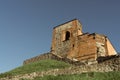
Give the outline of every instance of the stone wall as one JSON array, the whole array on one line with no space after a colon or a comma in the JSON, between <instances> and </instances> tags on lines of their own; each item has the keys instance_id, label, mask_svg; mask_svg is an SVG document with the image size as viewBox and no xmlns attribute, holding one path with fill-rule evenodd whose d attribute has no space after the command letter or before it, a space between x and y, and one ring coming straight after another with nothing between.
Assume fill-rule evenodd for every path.
<instances>
[{"instance_id":1,"label":"stone wall","mask_svg":"<svg viewBox=\"0 0 120 80\"><path fill-rule=\"evenodd\" d=\"M23 62L23 64L28 64L34 62L36 62L40 60L47 59L51 59L51 56L52 54L48 52L49 53L45 53L32 58L28 59Z\"/></svg>"}]
</instances>

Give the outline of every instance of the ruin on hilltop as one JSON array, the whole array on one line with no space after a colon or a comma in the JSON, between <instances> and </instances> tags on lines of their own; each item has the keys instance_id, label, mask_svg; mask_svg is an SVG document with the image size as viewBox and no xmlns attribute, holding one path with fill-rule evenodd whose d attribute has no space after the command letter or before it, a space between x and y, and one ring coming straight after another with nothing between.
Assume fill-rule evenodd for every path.
<instances>
[{"instance_id":1,"label":"ruin on hilltop","mask_svg":"<svg viewBox=\"0 0 120 80\"><path fill-rule=\"evenodd\" d=\"M79 20L75 19L72 20L67 22L63 24L57 26L53 28L53 32L52 41L51 49L50 53L41 55L27 60L23 62L25 63L23 64L25 64L36 61L47 58L51 58L52 56L56 56L56 57L64 59L65 58L66 58L73 61L80 61L84 62L85 61L89 62L90 61L97 62L98 58L103 57L107 57L117 55L117 53L115 49L108 38L108 37L102 34L94 33L84 33L82 30L82 25Z\"/></svg>"}]
</instances>

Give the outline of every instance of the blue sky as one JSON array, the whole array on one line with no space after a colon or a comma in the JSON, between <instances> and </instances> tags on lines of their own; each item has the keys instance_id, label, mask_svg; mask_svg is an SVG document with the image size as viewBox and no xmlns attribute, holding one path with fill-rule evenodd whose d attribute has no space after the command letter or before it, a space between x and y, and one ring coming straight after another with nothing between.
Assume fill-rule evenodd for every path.
<instances>
[{"instance_id":1,"label":"blue sky","mask_svg":"<svg viewBox=\"0 0 120 80\"><path fill-rule=\"evenodd\" d=\"M54 27L65 22L73 19L76 18L80 20L83 26L83 32L88 32L92 33L94 32L101 33L107 35L117 51L118 52L120 52L120 36L119 38L120 30L120 1L118 0L0 0L0 73L8 71L14 68L22 65L23 61L27 59L38 55L42 53L49 52L50 50L52 35L52 31L53 27Z\"/></svg>"}]
</instances>

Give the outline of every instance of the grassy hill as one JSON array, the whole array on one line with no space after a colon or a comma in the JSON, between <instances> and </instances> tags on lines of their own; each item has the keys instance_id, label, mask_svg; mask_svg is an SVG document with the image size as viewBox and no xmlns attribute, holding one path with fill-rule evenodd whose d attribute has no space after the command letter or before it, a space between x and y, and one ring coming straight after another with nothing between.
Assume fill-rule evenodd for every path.
<instances>
[{"instance_id":1,"label":"grassy hill","mask_svg":"<svg viewBox=\"0 0 120 80\"><path fill-rule=\"evenodd\" d=\"M46 59L48 60L43 60L33 63L25 65L22 66L17 68L5 73L1 74L0 75L0 80L4 80L1 78L8 77L12 79L9 80L11 80L13 79L10 77L14 76L28 74L35 72L40 72L45 71L43 72L48 71L52 69L63 69L61 70L65 71L64 69L71 67L72 65L69 64L61 61L52 60L50 59ZM120 78L120 72L104 72L106 73L98 72L87 72L89 73L75 74L70 74L54 75L46 75L42 77L37 76L32 79L33 80L119 80ZM32 80L30 79L20 78L19 80Z\"/></svg>"},{"instance_id":2,"label":"grassy hill","mask_svg":"<svg viewBox=\"0 0 120 80\"><path fill-rule=\"evenodd\" d=\"M71 65L64 62L54 60L48 59L47 60L43 60L29 64L25 65L22 66L17 68L5 73L1 74L0 73L0 78L9 76L13 76L23 74L35 72L46 71L52 69L56 69L56 68L60 69L63 68L68 67Z\"/></svg>"}]
</instances>

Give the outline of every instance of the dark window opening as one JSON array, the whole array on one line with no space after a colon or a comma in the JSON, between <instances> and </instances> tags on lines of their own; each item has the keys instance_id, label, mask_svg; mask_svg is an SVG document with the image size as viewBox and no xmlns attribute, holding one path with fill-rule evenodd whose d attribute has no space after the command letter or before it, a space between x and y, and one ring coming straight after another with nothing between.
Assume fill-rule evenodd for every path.
<instances>
[{"instance_id":1,"label":"dark window opening","mask_svg":"<svg viewBox=\"0 0 120 80\"><path fill-rule=\"evenodd\" d=\"M73 46L74 48L74 43Z\"/></svg>"},{"instance_id":2,"label":"dark window opening","mask_svg":"<svg viewBox=\"0 0 120 80\"><path fill-rule=\"evenodd\" d=\"M70 32L68 30L66 33L65 40L69 40L70 38Z\"/></svg>"},{"instance_id":3,"label":"dark window opening","mask_svg":"<svg viewBox=\"0 0 120 80\"><path fill-rule=\"evenodd\" d=\"M95 37L94 35L93 39L97 38Z\"/></svg>"}]
</instances>

